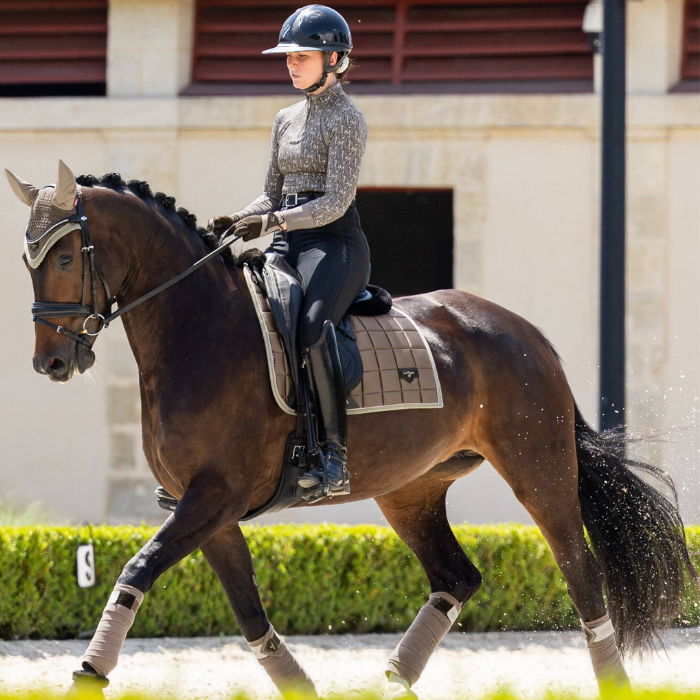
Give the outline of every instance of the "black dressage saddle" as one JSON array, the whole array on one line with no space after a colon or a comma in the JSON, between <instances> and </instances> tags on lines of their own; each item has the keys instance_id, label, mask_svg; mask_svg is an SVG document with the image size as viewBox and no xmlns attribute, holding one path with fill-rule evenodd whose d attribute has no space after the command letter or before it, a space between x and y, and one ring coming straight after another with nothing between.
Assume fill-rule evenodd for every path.
<instances>
[{"instance_id":1,"label":"black dressage saddle","mask_svg":"<svg viewBox=\"0 0 700 700\"><path fill-rule=\"evenodd\" d=\"M309 392L302 374L297 335L300 313L304 297L302 278L298 272L276 253L268 252L263 256L253 257L246 263L267 299L288 358L294 389L287 402L288 406L296 410L297 420L296 429L288 436L281 477L276 492L269 502L245 514L240 520L246 521L267 513L277 512L300 502L302 489L297 484L299 477L309 469L309 457L317 447L313 422L313 409L309 402ZM364 287L335 329L348 399L354 405L349 396L350 392L361 380L363 372L362 361L349 315L374 316L388 313L392 306L391 296L382 288L369 284L369 271ZM179 501L160 485L155 491L160 508L174 511Z\"/></svg>"},{"instance_id":2,"label":"black dressage saddle","mask_svg":"<svg viewBox=\"0 0 700 700\"><path fill-rule=\"evenodd\" d=\"M301 308L304 300L303 283L300 274L277 253L268 252L262 265L250 265L250 270L266 296L289 361L290 370L295 389L286 404L291 408L296 409L301 382L300 373L300 358L297 334ZM363 288L335 329L338 348L345 381L346 394L349 395L362 378L363 369L361 356L356 343L356 335L351 326L350 314L356 315L371 316L388 313L392 305L392 300L389 293L379 287L368 284L369 272Z\"/></svg>"}]
</instances>

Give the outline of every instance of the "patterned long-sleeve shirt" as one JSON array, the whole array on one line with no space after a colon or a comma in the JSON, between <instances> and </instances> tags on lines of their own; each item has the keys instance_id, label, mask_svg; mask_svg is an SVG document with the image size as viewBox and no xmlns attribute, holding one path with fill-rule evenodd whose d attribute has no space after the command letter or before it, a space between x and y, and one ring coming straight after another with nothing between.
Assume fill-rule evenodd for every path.
<instances>
[{"instance_id":1,"label":"patterned long-sleeve shirt","mask_svg":"<svg viewBox=\"0 0 700 700\"><path fill-rule=\"evenodd\" d=\"M255 200L239 213L243 215L262 214L279 209L279 204L282 194L311 191L324 192L323 196L283 212L289 230L319 227L334 221L344 214L355 196L361 161L366 146L367 134L366 122L361 112L343 91L341 84L337 82L318 95L308 94L305 100L283 109L277 115L273 124L270 157L262 195Z\"/></svg>"}]
</instances>

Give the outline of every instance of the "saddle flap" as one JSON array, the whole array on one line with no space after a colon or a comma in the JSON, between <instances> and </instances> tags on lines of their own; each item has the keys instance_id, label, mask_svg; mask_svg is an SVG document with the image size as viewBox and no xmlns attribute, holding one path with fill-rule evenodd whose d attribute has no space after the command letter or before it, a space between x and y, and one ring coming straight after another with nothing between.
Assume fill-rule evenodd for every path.
<instances>
[{"instance_id":1,"label":"saddle flap","mask_svg":"<svg viewBox=\"0 0 700 700\"><path fill-rule=\"evenodd\" d=\"M289 367L294 387L299 387L300 377L299 367L301 362L297 340L298 324L304 297L302 279L298 272L277 253L266 252L266 261L261 271L249 266L266 298L286 354L289 361ZM362 359L356 343L356 336L347 313L335 329L341 363L343 368L347 394L356 387L362 377ZM293 408L296 404L296 390L287 398L287 405Z\"/></svg>"},{"instance_id":2,"label":"saddle flap","mask_svg":"<svg viewBox=\"0 0 700 700\"><path fill-rule=\"evenodd\" d=\"M355 388L362 378L363 371L362 358L357 343L357 337L353 329L349 313L346 313L341 320L335 330L338 349L344 376L346 393L348 394Z\"/></svg>"},{"instance_id":3,"label":"saddle flap","mask_svg":"<svg viewBox=\"0 0 700 700\"><path fill-rule=\"evenodd\" d=\"M276 253L266 253L266 263L260 272L255 271L261 288L265 294L285 351L289 360L289 365L294 385L298 388L300 379L299 373L300 359L297 342L297 331L300 312L304 297L302 281L298 272Z\"/></svg>"}]
</instances>

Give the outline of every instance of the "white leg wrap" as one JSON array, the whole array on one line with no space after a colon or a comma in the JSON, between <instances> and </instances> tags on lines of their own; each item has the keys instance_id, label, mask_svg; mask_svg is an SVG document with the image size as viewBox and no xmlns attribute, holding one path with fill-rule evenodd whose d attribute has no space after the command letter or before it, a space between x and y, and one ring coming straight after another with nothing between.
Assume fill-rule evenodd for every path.
<instances>
[{"instance_id":1,"label":"white leg wrap","mask_svg":"<svg viewBox=\"0 0 700 700\"><path fill-rule=\"evenodd\" d=\"M301 694L308 698L316 698L317 696L313 682L289 650L284 639L275 632L271 624L268 631L262 638L248 643L256 658L265 669L282 694L291 693Z\"/></svg>"},{"instance_id":2,"label":"white leg wrap","mask_svg":"<svg viewBox=\"0 0 700 700\"><path fill-rule=\"evenodd\" d=\"M461 611L461 604L452 596L445 592L430 594L428 603L422 607L415 619L390 657L386 672L388 677L392 673L402 678L412 685L417 681L424 669L431 655L442 639L449 630Z\"/></svg>"},{"instance_id":3,"label":"white leg wrap","mask_svg":"<svg viewBox=\"0 0 700 700\"><path fill-rule=\"evenodd\" d=\"M611 683L617 686L629 685L629 680L623 666L617 645L613 626L607 613L603 616L590 622L580 621L586 635L588 647L596 677L599 684L606 684Z\"/></svg>"},{"instance_id":4,"label":"white leg wrap","mask_svg":"<svg viewBox=\"0 0 700 700\"><path fill-rule=\"evenodd\" d=\"M131 586L117 583L104 610L96 631L82 660L88 663L102 676L106 676L116 667L121 649L128 632L134 621L136 613L144 598L144 593Z\"/></svg>"}]
</instances>

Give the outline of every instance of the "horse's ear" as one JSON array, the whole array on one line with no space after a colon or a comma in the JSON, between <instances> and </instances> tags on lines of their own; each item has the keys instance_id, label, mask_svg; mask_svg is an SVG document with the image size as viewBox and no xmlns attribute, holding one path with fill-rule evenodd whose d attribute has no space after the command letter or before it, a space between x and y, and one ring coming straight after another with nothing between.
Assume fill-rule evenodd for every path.
<instances>
[{"instance_id":1,"label":"horse's ear","mask_svg":"<svg viewBox=\"0 0 700 700\"><path fill-rule=\"evenodd\" d=\"M52 200L53 205L62 210L72 210L77 189L77 184L73 173L63 161L59 159L59 166L58 179Z\"/></svg>"},{"instance_id":2,"label":"horse's ear","mask_svg":"<svg viewBox=\"0 0 700 700\"><path fill-rule=\"evenodd\" d=\"M10 185L15 193L21 201L31 207L39 194L40 189L37 187L32 185L5 168L5 171Z\"/></svg>"}]
</instances>

